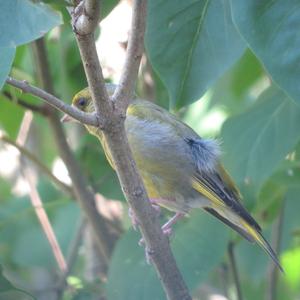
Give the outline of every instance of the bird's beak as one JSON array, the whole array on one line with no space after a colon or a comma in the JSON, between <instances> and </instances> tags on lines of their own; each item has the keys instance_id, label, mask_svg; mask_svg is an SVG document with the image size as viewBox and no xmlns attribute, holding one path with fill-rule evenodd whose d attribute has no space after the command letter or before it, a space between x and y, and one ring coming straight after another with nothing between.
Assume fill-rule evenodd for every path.
<instances>
[{"instance_id":1,"label":"bird's beak","mask_svg":"<svg viewBox=\"0 0 300 300\"><path fill-rule=\"evenodd\" d=\"M64 115L61 119L60 121L63 123L69 122L73 122L76 120L67 114L64 114Z\"/></svg>"}]
</instances>

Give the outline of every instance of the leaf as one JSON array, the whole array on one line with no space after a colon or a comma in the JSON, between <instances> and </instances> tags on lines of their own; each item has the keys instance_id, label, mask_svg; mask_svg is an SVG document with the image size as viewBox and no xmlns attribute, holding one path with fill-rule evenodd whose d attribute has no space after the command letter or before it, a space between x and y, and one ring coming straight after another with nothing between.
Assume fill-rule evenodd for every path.
<instances>
[{"instance_id":1,"label":"leaf","mask_svg":"<svg viewBox=\"0 0 300 300\"><path fill-rule=\"evenodd\" d=\"M290 95L294 101L300 104L300 85L297 83L300 76L299 62L300 58L300 42L299 35L300 19L299 0L231 0L233 18L240 32L249 44L250 47L262 62L276 83Z\"/></svg>"},{"instance_id":2,"label":"leaf","mask_svg":"<svg viewBox=\"0 0 300 300\"><path fill-rule=\"evenodd\" d=\"M5 130L8 134L8 135L12 137L16 137L17 134L19 129L22 118L24 114L24 110L20 107L9 101L4 99L2 95L0 93L0 127Z\"/></svg>"},{"instance_id":3,"label":"leaf","mask_svg":"<svg viewBox=\"0 0 300 300\"><path fill-rule=\"evenodd\" d=\"M292 102L289 97L276 87L272 86L262 94L254 105L247 111L235 117L228 119L223 126L222 131L224 154L224 160L232 175L240 185L245 185L258 188L262 182L270 176L274 170L289 152L293 150L300 138L300 108Z\"/></svg>"},{"instance_id":4,"label":"leaf","mask_svg":"<svg viewBox=\"0 0 300 300\"><path fill-rule=\"evenodd\" d=\"M245 48L245 44L241 39L234 26L231 20L231 14L228 1L208 0L191 0L187 1L159 0L151 0L148 5L148 10L147 27L145 41L147 51L154 68L158 73L169 91L171 106L178 108L199 99L210 86L241 56Z\"/></svg>"},{"instance_id":5,"label":"leaf","mask_svg":"<svg viewBox=\"0 0 300 300\"><path fill-rule=\"evenodd\" d=\"M0 16L0 28L6 28L1 32L0 41L0 45L3 47L14 47L21 44L27 43L42 36L55 26L61 24L61 17L47 6L41 3L39 4L35 4L28 0L11 0L9 1L0 1L0 11L2 12Z\"/></svg>"},{"instance_id":6,"label":"leaf","mask_svg":"<svg viewBox=\"0 0 300 300\"><path fill-rule=\"evenodd\" d=\"M15 47L0 47L0 89L1 89L8 75L12 65L16 50Z\"/></svg>"},{"instance_id":7,"label":"leaf","mask_svg":"<svg viewBox=\"0 0 300 300\"><path fill-rule=\"evenodd\" d=\"M198 210L198 217L194 214L183 224L181 223L174 232L174 236L171 239L171 245L174 252L177 263L190 290L194 289L203 281L208 277L210 272L222 259L226 250L228 238L228 232L219 221L204 213L200 215ZM144 250L137 245L140 236L135 232L130 231L119 241L115 249L110 266L107 288L107 295L109 300L119 300L124 299L137 300L161 300L165 299L164 293L158 278L152 266L147 264L145 260Z\"/></svg>"},{"instance_id":8,"label":"leaf","mask_svg":"<svg viewBox=\"0 0 300 300\"><path fill-rule=\"evenodd\" d=\"M234 65L234 66L223 75L210 90L211 96L209 105L211 109L217 104L231 114L237 114L244 110L253 104L253 87L265 77L265 74L262 66L253 53L248 48L241 58Z\"/></svg>"}]
</instances>

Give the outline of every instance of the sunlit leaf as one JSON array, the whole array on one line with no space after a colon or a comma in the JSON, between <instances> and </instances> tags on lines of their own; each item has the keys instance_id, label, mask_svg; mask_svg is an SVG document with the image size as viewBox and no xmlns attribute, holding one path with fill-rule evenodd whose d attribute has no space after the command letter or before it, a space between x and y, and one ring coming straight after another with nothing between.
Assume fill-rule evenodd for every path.
<instances>
[{"instance_id":1,"label":"sunlit leaf","mask_svg":"<svg viewBox=\"0 0 300 300\"><path fill-rule=\"evenodd\" d=\"M286 271L286 280L291 287L296 288L299 286L300 274L300 248L298 247L287 251L283 253L282 258L282 262L283 266Z\"/></svg>"}]
</instances>

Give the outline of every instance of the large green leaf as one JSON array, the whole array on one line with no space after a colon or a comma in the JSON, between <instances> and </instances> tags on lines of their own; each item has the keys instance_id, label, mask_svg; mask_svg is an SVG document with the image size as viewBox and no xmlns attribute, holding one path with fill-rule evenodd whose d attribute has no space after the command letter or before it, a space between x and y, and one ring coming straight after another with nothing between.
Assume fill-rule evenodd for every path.
<instances>
[{"instance_id":1,"label":"large green leaf","mask_svg":"<svg viewBox=\"0 0 300 300\"><path fill-rule=\"evenodd\" d=\"M202 214L198 211L198 216L194 214L184 224L180 224L174 232L172 239L171 245L179 267L190 290L192 290L208 277L210 272L222 259L226 250L228 238L228 232L219 221L206 214ZM134 232L129 232L121 239L116 248L111 261L107 289L108 300L121 300L125 299L136 300L161 300L165 299L161 285L154 271L153 267L146 263L143 249L138 247L137 243L140 236Z\"/></svg>"},{"instance_id":2,"label":"large green leaf","mask_svg":"<svg viewBox=\"0 0 300 300\"><path fill-rule=\"evenodd\" d=\"M61 19L59 15L42 3L34 3L28 0L12 0L8 1L0 1L0 28L2 28L0 39L0 47L12 47L29 42L42 36L51 29L61 23Z\"/></svg>"},{"instance_id":3,"label":"large green leaf","mask_svg":"<svg viewBox=\"0 0 300 300\"><path fill-rule=\"evenodd\" d=\"M186 1L162 0L151 0L148 5L148 14L146 36L146 46L151 62L168 89L172 106L180 107L199 99L210 86L239 58L245 49L245 45L236 30L231 20L231 14L228 1L210 0L190 0Z\"/></svg>"},{"instance_id":4,"label":"large green leaf","mask_svg":"<svg viewBox=\"0 0 300 300\"><path fill-rule=\"evenodd\" d=\"M15 51L16 51L15 47L0 47L0 89L1 89L9 72L15 55Z\"/></svg>"},{"instance_id":5,"label":"large green leaf","mask_svg":"<svg viewBox=\"0 0 300 300\"><path fill-rule=\"evenodd\" d=\"M249 44L254 53L259 57L274 80L282 88L296 101L300 104L300 85L297 83L300 76L299 62L300 58L300 40L299 36L300 18L300 4L298 0L231 0L233 16L234 20L237 25L239 30Z\"/></svg>"},{"instance_id":6,"label":"large green leaf","mask_svg":"<svg viewBox=\"0 0 300 300\"><path fill-rule=\"evenodd\" d=\"M274 85L262 94L252 108L244 113L229 119L225 123L222 130L224 154L224 159L227 166L239 184L246 183L246 185L257 187L272 173L277 166L284 158L288 152L292 150L300 139L300 108L290 100L288 96Z\"/></svg>"}]
</instances>

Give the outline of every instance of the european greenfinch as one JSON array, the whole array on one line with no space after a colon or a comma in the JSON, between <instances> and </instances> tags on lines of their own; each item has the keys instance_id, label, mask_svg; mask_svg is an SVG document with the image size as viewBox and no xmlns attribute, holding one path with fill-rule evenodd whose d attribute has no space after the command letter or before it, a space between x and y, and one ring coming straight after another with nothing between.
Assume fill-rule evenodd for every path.
<instances>
[{"instance_id":1,"label":"european greenfinch","mask_svg":"<svg viewBox=\"0 0 300 300\"><path fill-rule=\"evenodd\" d=\"M171 227L175 221L195 208L202 208L233 229L249 241L258 243L270 256L278 267L282 270L276 254L263 236L259 225L243 206L241 202L241 194L231 178L220 162L220 147L216 140L202 138L192 129L174 115L155 104L144 100L136 99L131 101L126 114L125 127L129 143L133 156L149 197L152 204L162 206L176 213L162 228L165 233L170 233ZM88 87L74 95L72 105L84 112L94 112L94 106ZM113 161L102 131L96 127L85 125L88 131L100 140L108 160L114 169ZM108 93L111 97L116 87L112 84L107 84Z\"/></svg>"}]
</instances>

